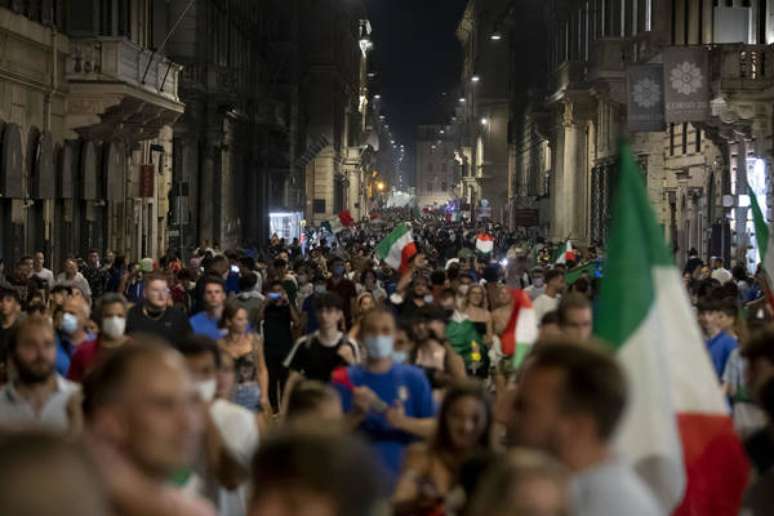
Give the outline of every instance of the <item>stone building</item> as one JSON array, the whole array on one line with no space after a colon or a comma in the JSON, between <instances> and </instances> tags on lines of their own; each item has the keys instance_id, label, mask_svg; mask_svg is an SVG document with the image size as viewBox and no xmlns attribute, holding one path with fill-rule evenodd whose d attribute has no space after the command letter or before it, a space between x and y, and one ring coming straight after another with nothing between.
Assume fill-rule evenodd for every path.
<instances>
[{"instance_id":1,"label":"stone building","mask_svg":"<svg viewBox=\"0 0 774 516\"><path fill-rule=\"evenodd\" d=\"M511 117L511 94L510 90L511 64L510 35L501 24L510 7L509 0L470 0L457 29L457 36L462 47L463 67L461 74L461 93L458 101L461 107L457 116L461 142L458 151L460 159L467 162L462 180L462 198L473 207L485 205L492 221L500 222L506 219L508 211L508 190L504 187L509 181L509 125Z\"/></svg>"},{"instance_id":2,"label":"stone building","mask_svg":"<svg viewBox=\"0 0 774 516\"><path fill-rule=\"evenodd\" d=\"M134 258L159 252L166 240L166 191L171 173L171 126L184 110L176 92L180 66L150 49L158 44L159 33L153 29L153 14L157 5L149 0L117 1L80 0L47 2L13 0L0 6L0 32L3 36L3 64L0 70L2 137L2 172L0 185L0 254L9 262L35 250L44 250L58 269L66 255L83 254L90 248L119 250Z\"/></svg>"},{"instance_id":3,"label":"stone building","mask_svg":"<svg viewBox=\"0 0 774 516\"><path fill-rule=\"evenodd\" d=\"M535 26L535 15L542 19L543 30L553 38L543 55L549 65L539 82L514 90L514 97L524 99L524 107L515 113L512 138L511 201L514 206L539 209L546 235L557 241L570 237L581 244L605 241L615 177L619 137L627 136L642 167L644 181L667 240L671 242L680 262L693 247L704 257L715 255L739 261L750 239L748 178L770 193L774 69L771 65L774 30L766 1L722 6L707 0L622 0L617 2L561 0L547 3L527 2L524 17L517 7L510 19L510 31L517 35ZM634 132L627 130L627 68L635 64L662 63L667 48L705 46L709 55L709 115L704 121L669 124L662 131ZM527 65L525 53L513 52L514 66Z\"/></svg>"},{"instance_id":4,"label":"stone building","mask_svg":"<svg viewBox=\"0 0 774 516\"><path fill-rule=\"evenodd\" d=\"M458 197L456 190L459 182L459 166L454 158L457 147L456 128L451 125L420 125L417 130L416 153L416 191L417 205L421 208L435 206L441 206Z\"/></svg>"},{"instance_id":5,"label":"stone building","mask_svg":"<svg viewBox=\"0 0 774 516\"><path fill-rule=\"evenodd\" d=\"M293 166L303 171L303 212L308 223L318 224L349 208L355 218L365 215L366 172L361 164L371 128L369 113L371 98L368 88L368 55L371 49L371 27L368 21L364 4L359 1L343 2L333 0L318 1L300 0L300 16L299 105L299 148L303 149Z\"/></svg>"}]
</instances>

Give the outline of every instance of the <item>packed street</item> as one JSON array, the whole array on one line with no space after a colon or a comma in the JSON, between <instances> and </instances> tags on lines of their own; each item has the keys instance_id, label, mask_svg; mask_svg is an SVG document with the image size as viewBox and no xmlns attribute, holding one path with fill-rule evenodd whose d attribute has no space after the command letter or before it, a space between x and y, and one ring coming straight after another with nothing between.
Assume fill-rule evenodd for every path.
<instances>
[{"instance_id":1,"label":"packed street","mask_svg":"<svg viewBox=\"0 0 774 516\"><path fill-rule=\"evenodd\" d=\"M16 0L0 3L0 427L0 516L768 516L774 513L774 133L774 22L770 2L511 0Z\"/></svg>"}]
</instances>

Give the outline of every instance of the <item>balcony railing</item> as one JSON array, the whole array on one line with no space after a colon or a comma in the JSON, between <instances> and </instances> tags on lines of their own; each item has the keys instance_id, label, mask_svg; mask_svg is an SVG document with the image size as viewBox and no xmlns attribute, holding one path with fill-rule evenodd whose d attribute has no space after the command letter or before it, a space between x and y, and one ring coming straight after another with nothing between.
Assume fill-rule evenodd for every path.
<instances>
[{"instance_id":1,"label":"balcony railing","mask_svg":"<svg viewBox=\"0 0 774 516\"><path fill-rule=\"evenodd\" d=\"M758 90L769 87L774 84L774 46L735 44L722 44L712 47L711 52L712 67L717 73L716 77L720 79L720 86L722 90L734 89L741 90Z\"/></svg>"},{"instance_id":2,"label":"balcony railing","mask_svg":"<svg viewBox=\"0 0 774 516\"><path fill-rule=\"evenodd\" d=\"M155 54L149 49L143 48L124 38L100 37L101 38L73 39L71 45L71 52L67 61L66 76L68 80L75 82L122 82L161 96L179 103L178 91L179 77L181 66L161 55Z\"/></svg>"},{"instance_id":3,"label":"balcony railing","mask_svg":"<svg viewBox=\"0 0 774 516\"><path fill-rule=\"evenodd\" d=\"M204 88L208 91L214 93L237 95L240 89L240 77L236 69L212 64L191 64L184 67L182 72L181 79L184 83L184 87L197 88Z\"/></svg>"}]
</instances>

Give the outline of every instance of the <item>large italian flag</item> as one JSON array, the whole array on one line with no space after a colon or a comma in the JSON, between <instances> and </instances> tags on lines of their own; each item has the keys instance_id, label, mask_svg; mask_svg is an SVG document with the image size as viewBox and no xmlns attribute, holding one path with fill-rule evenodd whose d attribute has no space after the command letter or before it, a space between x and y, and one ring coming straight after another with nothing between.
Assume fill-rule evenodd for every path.
<instances>
[{"instance_id":1,"label":"large italian flag","mask_svg":"<svg viewBox=\"0 0 774 516\"><path fill-rule=\"evenodd\" d=\"M620 153L619 182L614 201L606 269L595 320L596 334L614 348L629 380L630 402L616 438L616 447L623 457L631 461L662 502L666 510L681 516L737 516L747 479L748 465L739 441L734 433L727 407L708 356L686 293L647 198L642 177L627 144L623 145Z\"/></svg>"},{"instance_id":2,"label":"large italian flag","mask_svg":"<svg viewBox=\"0 0 774 516\"><path fill-rule=\"evenodd\" d=\"M415 255L417 251L412 235L411 231L405 223L401 223L376 247L376 256L398 271L402 274L408 270L408 263L411 257Z\"/></svg>"}]
</instances>

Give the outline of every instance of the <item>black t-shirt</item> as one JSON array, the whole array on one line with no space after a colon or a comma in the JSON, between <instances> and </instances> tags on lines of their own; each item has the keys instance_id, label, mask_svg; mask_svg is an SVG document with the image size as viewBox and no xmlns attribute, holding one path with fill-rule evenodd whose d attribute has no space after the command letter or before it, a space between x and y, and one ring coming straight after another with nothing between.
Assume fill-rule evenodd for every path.
<instances>
[{"instance_id":1,"label":"black t-shirt","mask_svg":"<svg viewBox=\"0 0 774 516\"><path fill-rule=\"evenodd\" d=\"M325 383L330 382L332 372L337 368L349 365L339 354L339 349L343 346L350 346L354 355L356 351L354 344L344 335L332 346L324 345L315 333L299 340L288 355L284 363L286 367L301 374L308 380L315 380Z\"/></svg>"},{"instance_id":2,"label":"black t-shirt","mask_svg":"<svg viewBox=\"0 0 774 516\"><path fill-rule=\"evenodd\" d=\"M293 346L292 323L292 319L289 305L284 304L268 303L264 311L263 331L264 337L264 350L265 356L280 360L287 355Z\"/></svg>"},{"instance_id":3,"label":"black t-shirt","mask_svg":"<svg viewBox=\"0 0 774 516\"><path fill-rule=\"evenodd\" d=\"M129 311L127 318L126 331L127 335L142 334L154 335L162 338L173 345L177 345L184 339L191 335L192 329L188 319L182 311L176 308L172 307L167 308L160 316L152 317L146 314L143 309L143 305L139 304L132 307Z\"/></svg>"}]
</instances>

